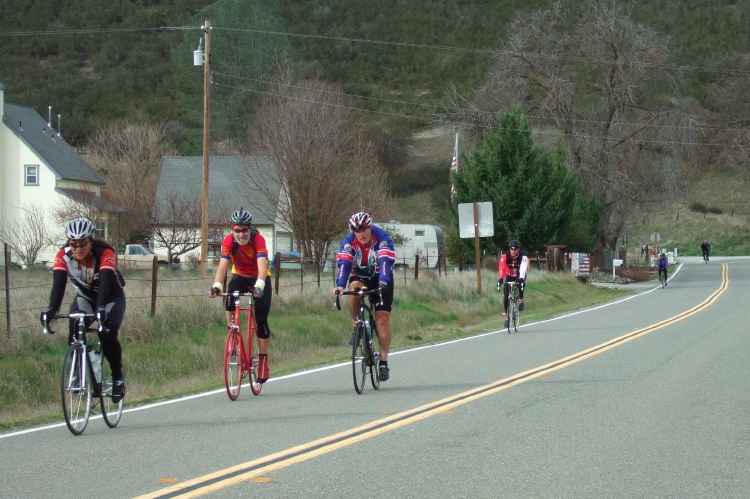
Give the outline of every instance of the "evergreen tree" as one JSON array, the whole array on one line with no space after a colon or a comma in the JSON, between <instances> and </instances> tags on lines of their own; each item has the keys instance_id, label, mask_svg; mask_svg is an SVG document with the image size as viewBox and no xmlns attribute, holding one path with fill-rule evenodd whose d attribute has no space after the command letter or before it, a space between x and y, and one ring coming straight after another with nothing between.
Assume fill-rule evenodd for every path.
<instances>
[{"instance_id":1,"label":"evergreen tree","mask_svg":"<svg viewBox=\"0 0 750 499\"><path fill-rule=\"evenodd\" d=\"M457 192L450 212L454 227L458 227L458 204L491 201L493 205L494 236L490 238L480 238L480 249L483 254L493 254L505 249L510 239L519 239L526 251L541 250L547 244L562 244L570 231L577 194L577 184L575 174L567 169L563 147L558 146L552 155L534 144L529 126L520 109L516 108L500 117L497 127L491 127L483 134L481 147L473 151L469 157L465 157L461 174L451 174ZM455 252L451 258L462 256L464 260L473 261L475 253L473 239L465 239L452 242L447 246ZM455 234L452 230L447 237Z\"/></svg>"}]
</instances>

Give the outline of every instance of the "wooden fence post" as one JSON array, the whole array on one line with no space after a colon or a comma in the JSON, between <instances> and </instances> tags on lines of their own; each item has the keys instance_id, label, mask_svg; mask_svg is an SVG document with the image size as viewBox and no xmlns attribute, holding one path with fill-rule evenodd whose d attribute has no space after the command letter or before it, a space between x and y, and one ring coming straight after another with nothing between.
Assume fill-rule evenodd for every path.
<instances>
[{"instance_id":1,"label":"wooden fence post","mask_svg":"<svg viewBox=\"0 0 750 499\"><path fill-rule=\"evenodd\" d=\"M158 266L158 259L156 255L154 255L152 263L152 278L151 301L151 316L154 317L155 315L157 288Z\"/></svg>"},{"instance_id":2,"label":"wooden fence post","mask_svg":"<svg viewBox=\"0 0 750 499\"><path fill-rule=\"evenodd\" d=\"M420 259L419 255L415 255L415 278L414 276L415 281L418 280L419 269L419 265Z\"/></svg>"},{"instance_id":3,"label":"wooden fence post","mask_svg":"<svg viewBox=\"0 0 750 499\"><path fill-rule=\"evenodd\" d=\"M278 295L279 291L279 281L281 265L280 259L281 253L276 251L274 262L274 267L273 271L274 275L274 290Z\"/></svg>"},{"instance_id":4,"label":"wooden fence post","mask_svg":"<svg viewBox=\"0 0 750 499\"><path fill-rule=\"evenodd\" d=\"M8 339L12 338L11 337L11 323L10 300L9 272L10 266L10 256L11 258L10 246L7 242L4 245L5 276L5 285L6 307L6 330Z\"/></svg>"}]
</instances>

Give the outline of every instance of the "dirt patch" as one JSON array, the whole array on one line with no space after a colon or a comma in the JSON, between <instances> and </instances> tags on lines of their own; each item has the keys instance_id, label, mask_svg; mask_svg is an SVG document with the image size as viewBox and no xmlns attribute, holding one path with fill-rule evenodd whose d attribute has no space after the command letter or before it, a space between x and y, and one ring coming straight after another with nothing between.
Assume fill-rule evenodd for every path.
<instances>
[{"instance_id":1,"label":"dirt patch","mask_svg":"<svg viewBox=\"0 0 750 499\"><path fill-rule=\"evenodd\" d=\"M657 274L657 269L654 267L634 267L620 268L616 268L616 275L626 277L630 279L634 282L642 282L652 280Z\"/></svg>"},{"instance_id":2,"label":"dirt patch","mask_svg":"<svg viewBox=\"0 0 750 499\"><path fill-rule=\"evenodd\" d=\"M615 276L612 275L611 271L603 271L598 268L594 268L587 278L587 282L612 282L620 284L625 284L633 282L643 282L651 280L658 273L655 267L634 267L617 268Z\"/></svg>"}]
</instances>

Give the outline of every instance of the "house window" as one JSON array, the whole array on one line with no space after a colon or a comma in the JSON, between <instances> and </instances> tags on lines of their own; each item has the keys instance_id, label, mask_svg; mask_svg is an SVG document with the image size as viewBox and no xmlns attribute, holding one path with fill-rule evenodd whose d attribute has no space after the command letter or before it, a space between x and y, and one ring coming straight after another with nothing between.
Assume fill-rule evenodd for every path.
<instances>
[{"instance_id":1,"label":"house window","mask_svg":"<svg viewBox=\"0 0 750 499\"><path fill-rule=\"evenodd\" d=\"M425 235L425 231L423 230L415 230L415 237L424 237Z\"/></svg>"},{"instance_id":2,"label":"house window","mask_svg":"<svg viewBox=\"0 0 750 499\"><path fill-rule=\"evenodd\" d=\"M24 165L25 172L24 181L24 185L29 186L39 186L39 165Z\"/></svg>"},{"instance_id":3,"label":"house window","mask_svg":"<svg viewBox=\"0 0 750 499\"><path fill-rule=\"evenodd\" d=\"M95 226L95 237L99 239L106 239L106 223L103 221L96 221Z\"/></svg>"}]
</instances>

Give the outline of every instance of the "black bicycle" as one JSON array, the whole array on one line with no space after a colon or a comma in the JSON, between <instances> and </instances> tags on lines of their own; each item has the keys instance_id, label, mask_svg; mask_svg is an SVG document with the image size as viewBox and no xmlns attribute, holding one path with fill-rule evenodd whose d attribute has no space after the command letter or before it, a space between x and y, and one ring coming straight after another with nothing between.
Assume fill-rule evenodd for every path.
<instances>
[{"instance_id":1,"label":"black bicycle","mask_svg":"<svg viewBox=\"0 0 750 499\"><path fill-rule=\"evenodd\" d=\"M377 324L374 318L374 307L381 302L381 289L369 290L364 286L353 291L344 291L336 297L336 308L341 311L339 296L344 295L356 296L359 301L359 311L352 335L352 365L355 390L360 395L363 391L368 370L373 388L377 390L381 386L378 374L378 369L380 354L378 350L378 337ZM365 296L370 296L370 305L365 303Z\"/></svg>"},{"instance_id":2,"label":"black bicycle","mask_svg":"<svg viewBox=\"0 0 750 499\"><path fill-rule=\"evenodd\" d=\"M100 343L95 350L86 342L86 334L98 332L97 328L86 327L86 319L96 320L96 314L79 312L70 314L56 314L51 319L72 319L76 321L76 331L73 341L69 346L63 362L61 374L61 394L63 411L67 426L74 435L81 435L87 426L92 410L96 406L95 398L100 403L103 419L110 428L116 427L121 419L124 401L120 399L117 403L112 400L113 379L109 363L104 361ZM53 330L44 328L44 333L55 334Z\"/></svg>"},{"instance_id":3,"label":"black bicycle","mask_svg":"<svg viewBox=\"0 0 750 499\"><path fill-rule=\"evenodd\" d=\"M667 273L666 269L659 269L659 275L660 283L663 289L667 284Z\"/></svg>"},{"instance_id":4,"label":"black bicycle","mask_svg":"<svg viewBox=\"0 0 750 499\"><path fill-rule=\"evenodd\" d=\"M519 286L517 282L513 281L510 281L505 283L508 287L508 314L509 318L508 327L508 333L510 334L512 328L516 333L520 324L520 311L518 306L519 298Z\"/></svg>"}]
</instances>

